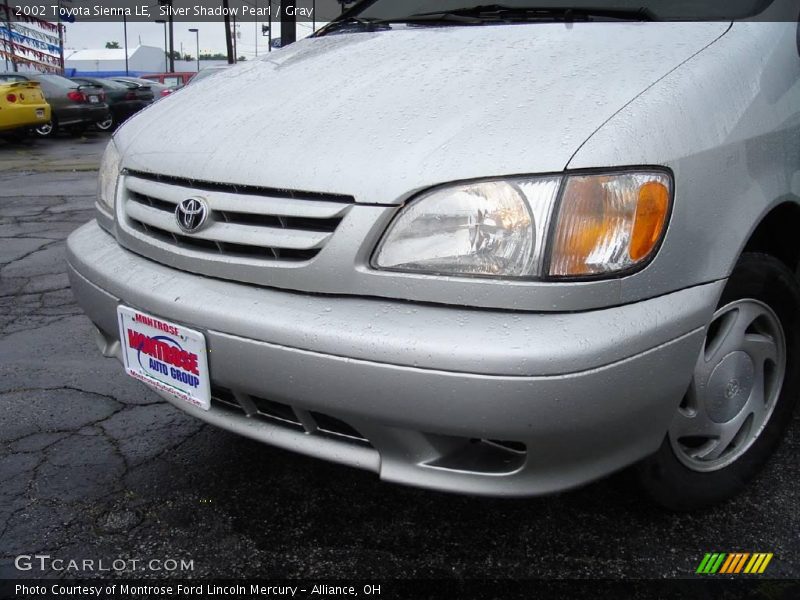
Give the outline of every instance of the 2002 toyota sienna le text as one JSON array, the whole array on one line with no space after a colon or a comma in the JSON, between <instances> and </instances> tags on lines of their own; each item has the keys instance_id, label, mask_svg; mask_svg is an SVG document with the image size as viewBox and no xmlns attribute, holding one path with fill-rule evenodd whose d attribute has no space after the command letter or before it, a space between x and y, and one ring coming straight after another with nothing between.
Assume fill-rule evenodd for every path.
<instances>
[{"instance_id":1,"label":"2002 toyota sienna le text","mask_svg":"<svg viewBox=\"0 0 800 600\"><path fill-rule=\"evenodd\" d=\"M97 327L100 349L179 408L209 423L281 447L374 471L386 480L441 490L500 496L534 495L568 489L635 463L645 490L668 508L694 508L731 497L753 476L780 441L798 392L798 229L800 225L800 58L794 0L674 3L663 0L598 0L573 6L563 1L508 0L503 6L477 7L467 0L363 1L315 36L196 84L133 117L116 133L101 162L96 218L68 238L69 273L76 298Z\"/></svg>"}]
</instances>

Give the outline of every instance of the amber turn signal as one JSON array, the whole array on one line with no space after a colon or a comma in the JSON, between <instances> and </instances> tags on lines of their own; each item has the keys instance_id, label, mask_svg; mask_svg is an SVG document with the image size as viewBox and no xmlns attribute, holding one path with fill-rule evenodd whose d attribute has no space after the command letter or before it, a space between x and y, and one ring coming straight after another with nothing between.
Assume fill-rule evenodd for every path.
<instances>
[{"instance_id":1,"label":"amber turn signal","mask_svg":"<svg viewBox=\"0 0 800 600\"><path fill-rule=\"evenodd\" d=\"M643 185L640 189L631 238L629 253L632 260L637 261L644 259L651 253L660 240L668 214L670 193L668 187L660 182L653 181Z\"/></svg>"},{"instance_id":2,"label":"amber turn signal","mask_svg":"<svg viewBox=\"0 0 800 600\"><path fill-rule=\"evenodd\" d=\"M608 274L626 271L647 260L658 246L665 232L670 208L672 183L669 175L662 172L624 172L615 174L600 174L569 176L566 181L556 223L549 269L549 276L557 278L576 277Z\"/></svg>"}]
</instances>

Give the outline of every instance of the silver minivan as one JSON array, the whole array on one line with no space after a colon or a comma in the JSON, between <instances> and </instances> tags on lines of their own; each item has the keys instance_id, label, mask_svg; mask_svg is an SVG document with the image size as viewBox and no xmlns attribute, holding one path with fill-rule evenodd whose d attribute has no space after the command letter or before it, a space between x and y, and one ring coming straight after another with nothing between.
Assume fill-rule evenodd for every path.
<instances>
[{"instance_id":1,"label":"silver minivan","mask_svg":"<svg viewBox=\"0 0 800 600\"><path fill-rule=\"evenodd\" d=\"M102 158L95 220L73 232L68 241L69 272L75 296L96 327L100 350L174 405L204 421L270 444L376 472L383 480L455 492L503 496L525 496L564 491L634 464L644 488L658 503L677 510L701 507L732 497L756 474L780 441L798 396L800 219L800 43L796 0L590 0L509 0L490 6L467 0L363 0L314 36L198 83L138 114L117 131Z\"/></svg>"}]
</instances>

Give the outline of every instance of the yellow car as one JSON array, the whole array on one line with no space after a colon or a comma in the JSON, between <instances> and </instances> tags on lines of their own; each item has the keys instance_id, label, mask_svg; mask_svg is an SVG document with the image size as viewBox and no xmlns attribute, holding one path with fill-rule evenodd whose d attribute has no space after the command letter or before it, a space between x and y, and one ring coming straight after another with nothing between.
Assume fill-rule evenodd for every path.
<instances>
[{"instance_id":1,"label":"yellow car","mask_svg":"<svg viewBox=\"0 0 800 600\"><path fill-rule=\"evenodd\" d=\"M0 137L18 137L25 134L28 128L36 127L49 122L51 118L51 108L45 99L41 90L40 83L31 81L16 81L18 82L0 83Z\"/></svg>"}]
</instances>

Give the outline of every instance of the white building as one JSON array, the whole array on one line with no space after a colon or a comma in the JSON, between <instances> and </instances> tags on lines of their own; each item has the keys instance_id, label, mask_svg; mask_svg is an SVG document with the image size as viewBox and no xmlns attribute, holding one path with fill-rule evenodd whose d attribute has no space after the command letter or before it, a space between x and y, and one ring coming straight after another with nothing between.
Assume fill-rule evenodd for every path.
<instances>
[{"instance_id":1,"label":"white building","mask_svg":"<svg viewBox=\"0 0 800 600\"><path fill-rule=\"evenodd\" d=\"M65 57L65 68L68 76L77 74L100 76L126 74L125 49L86 49L76 51ZM128 48L128 71L132 74L163 72L165 65L165 54L163 49L158 47L140 45Z\"/></svg>"}]
</instances>

